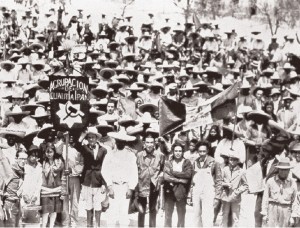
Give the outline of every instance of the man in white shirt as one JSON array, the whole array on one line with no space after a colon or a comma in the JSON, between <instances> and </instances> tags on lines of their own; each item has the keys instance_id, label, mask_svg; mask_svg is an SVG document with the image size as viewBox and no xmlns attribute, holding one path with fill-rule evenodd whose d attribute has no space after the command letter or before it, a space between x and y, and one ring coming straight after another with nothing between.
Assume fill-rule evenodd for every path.
<instances>
[{"instance_id":1,"label":"man in white shirt","mask_svg":"<svg viewBox=\"0 0 300 228\"><path fill-rule=\"evenodd\" d=\"M109 153L104 161L102 169L102 174L105 180L109 190L110 202L109 217L109 221L111 226L115 226L117 221L118 221L121 227L129 225L128 209L129 201L138 182L138 169L135 154L126 148L126 142L135 140L135 137L127 135L125 131L121 130L119 133L113 132L108 133L109 136L115 139L116 143L116 149Z\"/></svg>"},{"instance_id":2,"label":"man in white shirt","mask_svg":"<svg viewBox=\"0 0 300 228\"><path fill-rule=\"evenodd\" d=\"M68 194L64 200L64 210L63 214L66 218L63 218L63 225L74 227L76 227L78 220L79 203L80 189L80 177L82 173L84 160L80 152L74 148L74 141L73 136L70 136L68 148L68 161L66 159L66 147L67 146L63 145L63 150L62 155L65 161L65 163L68 162L68 170L67 168L66 172L69 176Z\"/></svg>"}]
</instances>

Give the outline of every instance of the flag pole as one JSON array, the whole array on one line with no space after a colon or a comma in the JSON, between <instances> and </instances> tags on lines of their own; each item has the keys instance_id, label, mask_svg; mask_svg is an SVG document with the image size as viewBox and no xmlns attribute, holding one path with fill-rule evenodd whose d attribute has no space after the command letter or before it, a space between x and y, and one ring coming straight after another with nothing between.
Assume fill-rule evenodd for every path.
<instances>
[{"instance_id":1,"label":"flag pole","mask_svg":"<svg viewBox=\"0 0 300 228\"><path fill-rule=\"evenodd\" d=\"M237 112L240 96L240 89L241 85L238 85L238 93L237 100L236 104L237 103L235 111L235 115L234 122L233 131L231 141L231 145L230 150L233 150L234 134L236 129L237 121ZM243 79L244 73L242 68L241 70L240 68L241 81L242 83Z\"/></svg>"}]
</instances>

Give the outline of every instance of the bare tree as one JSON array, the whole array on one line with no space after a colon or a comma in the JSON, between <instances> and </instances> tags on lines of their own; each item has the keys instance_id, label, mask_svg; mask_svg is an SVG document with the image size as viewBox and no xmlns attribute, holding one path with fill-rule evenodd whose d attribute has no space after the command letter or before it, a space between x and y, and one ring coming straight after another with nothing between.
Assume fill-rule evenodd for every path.
<instances>
[{"instance_id":1,"label":"bare tree","mask_svg":"<svg viewBox=\"0 0 300 228\"><path fill-rule=\"evenodd\" d=\"M124 17L126 10L126 8L135 2L135 0L124 0L123 3L123 7L121 17Z\"/></svg>"},{"instance_id":2,"label":"bare tree","mask_svg":"<svg viewBox=\"0 0 300 228\"><path fill-rule=\"evenodd\" d=\"M257 8L259 12L263 15L267 22L270 29L272 35L276 34L280 26L284 24L288 25L288 26L293 28L295 27L300 16L300 5L299 7L300 0L276 0L275 4L271 5L267 1L260 5L256 5Z\"/></svg>"},{"instance_id":3,"label":"bare tree","mask_svg":"<svg viewBox=\"0 0 300 228\"><path fill-rule=\"evenodd\" d=\"M219 16L220 16L221 4L221 0L196 0L195 3L195 10L196 10L198 14L203 15L206 17L211 17L214 21L218 15Z\"/></svg>"},{"instance_id":4,"label":"bare tree","mask_svg":"<svg viewBox=\"0 0 300 228\"><path fill-rule=\"evenodd\" d=\"M188 19L193 11L193 8L191 7L194 2L194 0L186 0L186 3L181 0L173 0L174 5L181 9L182 9L183 13L185 17L185 22L189 21L188 20Z\"/></svg>"}]
</instances>

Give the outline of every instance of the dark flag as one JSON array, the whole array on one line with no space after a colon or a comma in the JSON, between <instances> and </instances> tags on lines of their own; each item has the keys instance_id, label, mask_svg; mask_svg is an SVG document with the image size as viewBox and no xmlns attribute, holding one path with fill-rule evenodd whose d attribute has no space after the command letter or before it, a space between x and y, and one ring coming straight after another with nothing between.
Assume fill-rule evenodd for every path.
<instances>
[{"instance_id":1,"label":"dark flag","mask_svg":"<svg viewBox=\"0 0 300 228\"><path fill-rule=\"evenodd\" d=\"M186 119L186 108L184 104L177 102L167 98L168 97L162 97L159 103L159 118L160 132L160 136L170 133L176 130L177 131L182 128L182 126Z\"/></svg>"},{"instance_id":2,"label":"dark flag","mask_svg":"<svg viewBox=\"0 0 300 228\"><path fill-rule=\"evenodd\" d=\"M218 93L218 98L214 100L211 104L211 111L212 119L215 120L220 120L227 117L234 115L236 110L236 100L235 100L238 96L238 90L240 86L240 82L235 82L234 84L219 94Z\"/></svg>"},{"instance_id":3,"label":"dark flag","mask_svg":"<svg viewBox=\"0 0 300 228\"><path fill-rule=\"evenodd\" d=\"M80 130L84 128L88 125L89 117L89 107L90 109L89 100L89 82L87 77L73 77L49 76L50 84L49 89L50 97L51 115L54 127L57 130L66 131L71 130Z\"/></svg>"}]
</instances>

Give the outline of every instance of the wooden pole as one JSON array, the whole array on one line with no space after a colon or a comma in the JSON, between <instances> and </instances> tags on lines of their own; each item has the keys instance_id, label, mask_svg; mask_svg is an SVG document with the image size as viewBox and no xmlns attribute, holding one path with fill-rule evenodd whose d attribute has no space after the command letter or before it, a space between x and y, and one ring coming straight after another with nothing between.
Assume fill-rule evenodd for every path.
<instances>
[{"instance_id":1,"label":"wooden pole","mask_svg":"<svg viewBox=\"0 0 300 228\"><path fill-rule=\"evenodd\" d=\"M237 100L236 104L237 102L235 113L234 125L233 130L231 142L231 145L230 150L233 150L234 134L236 129L237 119L237 112L238 106L240 95L240 86L238 86L238 95ZM243 82L243 74L244 76L243 70L240 70L241 78L241 82Z\"/></svg>"},{"instance_id":2,"label":"wooden pole","mask_svg":"<svg viewBox=\"0 0 300 228\"><path fill-rule=\"evenodd\" d=\"M69 139L69 132L67 132L66 135L66 161L65 170L69 170L68 159L68 155ZM66 175L66 193L68 196L69 191L68 193L69 189L69 175Z\"/></svg>"}]
</instances>

